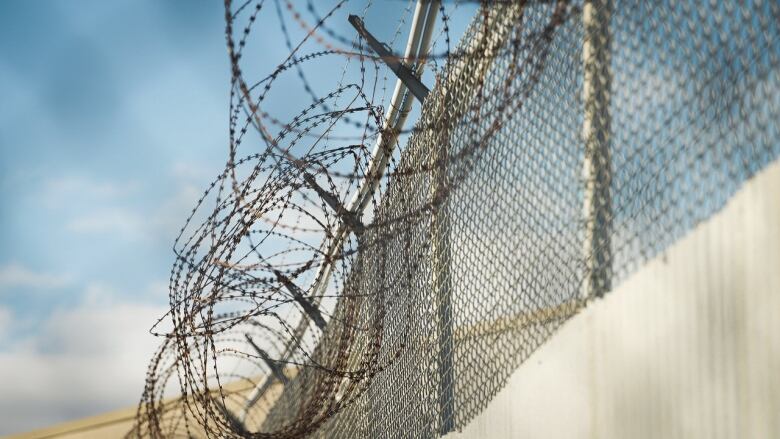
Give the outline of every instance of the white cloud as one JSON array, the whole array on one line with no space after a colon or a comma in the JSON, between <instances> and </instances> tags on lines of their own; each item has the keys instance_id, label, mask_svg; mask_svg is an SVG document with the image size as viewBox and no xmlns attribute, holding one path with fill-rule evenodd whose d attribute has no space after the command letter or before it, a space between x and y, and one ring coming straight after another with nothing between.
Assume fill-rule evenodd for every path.
<instances>
[{"instance_id":1,"label":"white cloud","mask_svg":"<svg viewBox=\"0 0 780 439\"><path fill-rule=\"evenodd\" d=\"M146 367L160 340L150 335L147 331L166 310L164 306L120 300L105 286L93 285L87 288L86 300L74 308L55 311L40 327L37 333L21 340L6 340L5 346L11 346L0 353L0 376L4 377L0 402L0 434L36 429L66 420L96 414L137 403L143 389ZM9 325L12 315L0 307L0 338L4 321Z\"/></svg>"},{"instance_id":2,"label":"white cloud","mask_svg":"<svg viewBox=\"0 0 780 439\"><path fill-rule=\"evenodd\" d=\"M11 326L13 319L13 317L10 309L6 307L0 305L0 344L6 336L8 330Z\"/></svg>"},{"instance_id":3,"label":"white cloud","mask_svg":"<svg viewBox=\"0 0 780 439\"><path fill-rule=\"evenodd\" d=\"M219 168L214 166L208 167L190 162L179 161L173 164L172 171L173 176L179 179L187 181L194 181L203 183L207 183L216 178L216 174L220 171Z\"/></svg>"},{"instance_id":4,"label":"white cloud","mask_svg":"<svg viewBox=\"0 0 780 439\"><path fill-rule=\"evenodd\" d=\"M139 190L140 184L134 181L122 182L115 182L99 181L79 175L68 175L49 180L44 183L42 191L42 201L47 207L52 208L66 204L71 204L75 201L111 201L131 195Z\"/></svg>"},{"instance_id":5,"label":"white cloud","mask_svg":"<svg viewBox=\"0 0 780 439\"><path fill-rule=\"evenodd\" d=\"M203 191L190 184L181 184L172 195L155 206L147 206L142 210L114 205L108 205L90 210L79 214L65 223L66 230L82 234L94 234L113 233L136 239L144 237L154 239L170 239L175 236L177 232L186 219L186 215L196 203Z\"/></svg>"},{"instance_id":6,"label":"white cloud","mask_svg":"<svg viewBox=\"0 0 780 439\"><path fill-rule=\"evenodd\" d=\"M48 273L37 272L17 263L11 263L0 267L0 292L7 289L23 287L38 289L49 289L61 287L68 284L70 280L69 276L56 275Z\"/></svg>"},{"instance_id":7,"label":"white cloud","mask_svg":"<svg viewBox=\"0 0 780 439\"><path fill-rule=\"evenodd\" d=\"M66 229L73 232L84 233L114 233L134 235L142 233L147 223L138 213L122 208L116 207L111 208L106 208L90 212L77 217L66 223Z\"/></svg>"}]
</instances>

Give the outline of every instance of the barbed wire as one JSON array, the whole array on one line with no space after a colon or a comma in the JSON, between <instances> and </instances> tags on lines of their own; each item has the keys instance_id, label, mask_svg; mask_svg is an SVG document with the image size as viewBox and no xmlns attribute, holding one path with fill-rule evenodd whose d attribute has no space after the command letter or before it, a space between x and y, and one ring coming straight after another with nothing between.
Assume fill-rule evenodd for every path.
<instances>
[{"instance_id":1,"label":"barbed wire","mask_svg":"<svg viewBox=\"0 0 780 439\"><path fill-rule=\"evenodd\" d=\"M294 437L310 432L363 392L372 377L388 365L376 358L383 341L380 321L368 326L358 322L355 312L341 311L339 299L377 296L349 286L350 276L355 277L355 259L365 247L383 246L383 236L364 239L365 229L376 225L350 224L348 237L338 230L347 222L338 207L346 205L360 183L370 179L386 180L397 177L398 165L393 157L382 175L368 175L371 152L367 146L389 128L384 122L388 73L380 57L371 53L360 36L344 37L326 25L345 7L346 0L338 1L320 17L313 2L305 3L313 21L309 23L291 1L273 0L282 38L290 54L268 75L250 85L240 64L257 19L271 1L246 1L234 8L230 0L225 2L226 37L232 73L230 101L229 156L224 171L209 186L192 211L175 242L176 262L171 272L171 310L151 331L166 340L152 362L134 434L167 437L183 428L191 435L195 424L206 433L227 437ZM260 386L259 380L281 379L301 368L313 368L327 373L318 385L322 388L299 416L274 434L252 434L226 413L232 393L225 390L225 381L245 381ZM287 122L262 109L267 96L275 90L276 80L293 70L312 103ZM316 93L305 69L325 57L344 59L343 72L334 89L322 96ZM363 353L364 360L358 369L346 364L351 332L373 334L374 345ZM329 331L343 333L336 355L317 356L326 324ZM451 57L448 9L441 3L439 11L447 53L426 55L426 60ZM241 156L240 150L250 132L258 133L262 152ZM400 37L414 4L409 1L397 22L389 47ZM419 214L442 202L443 192L437 201L401 218L390 219L400 224L419 221ZM164 403L165 390L176 379L181 397L173 404ZM289 17L306 34L296 46L286 22ZM248 373L228 373L219 365L237 362L248 365ZM312 272L325 265L331 266L329 279L312 278ZM347 69L359 70L355 80L347 83ZM332 256L323 251L335 243L340 249ZM373 210L381 198L381 191L371 196ZM235 30L242 17L246 24L235 39ZM338 135L340 125L351 127L348 135ZM432 172L430 166L402 172ZM304 54L304 48L313 45L321 50ZM364 18L373 2L367 2L361 12ZM164 320L170 327L166 332L158 329ZM441 122L422 130L442 129ZM347 380L350 385L334 384L336 379ZM411 65L419 60L398 58ZM336 393L340 402L332 402Z\"/></svg>"},{"instance_id":2,"label":"barbed wire","mask_svg":"<svg viewBox=\"0 0 780 439\"><path fill-rule=\"evenodd\" d=\"M401 427L427 438L447 433L474 416L498 390L510 371L571 315L608 290L635 266L717 209L717 202L703 209L695 203L705 194L726 196L761 165L713 171L734 154L752 154L750 159L763 164L780 154L769 115L778 113L776 101L750 100L777 69L779 7L758 3L740 6L741 15L662 3L647 19L631 14L631 2L555 0L551 1L431 2L436 17L429 50L408 56L396 47L416 16L415 2L251 0L236 3L225 0L226 44L231 71L226 164L197 201L176 238L169 287L169 310L151 330L163 342L150 363L132 437L228 437L261 438L390 436ZM689 91L668 108L646 110L654 122L641 122L628 110L652 104L635 72L657 58L681 72L686 61L705 72L696 78L674 77L675 86ZM689 43L670 41L650 50L635 32L668 35L689 31L707 13L746 29L731 45L696 34ZM387 98L397 80L386 62L395 60L433 83L413 127L401 127L414 97L406 91L397 102ZM724 123L742 127L751 146L724 148L722 153L686 145L711 145L729 136L707 140L706 130L727 113ZM386 37L391 59L376 54L362 35L345 25L352 14ZM453 17L461 7L474 14L458 45ZM710 50L694 61L679 55L694 48ZM739 105L748 105L760 116L734 115ZM715 185L712 173L733 182L732 186ZM741 46L749 47L755 59L739 58ZM766 11L759 23L747 12ZM691 124L676 126L674 117L683 117Z\"/></svg>"}]
</instances>

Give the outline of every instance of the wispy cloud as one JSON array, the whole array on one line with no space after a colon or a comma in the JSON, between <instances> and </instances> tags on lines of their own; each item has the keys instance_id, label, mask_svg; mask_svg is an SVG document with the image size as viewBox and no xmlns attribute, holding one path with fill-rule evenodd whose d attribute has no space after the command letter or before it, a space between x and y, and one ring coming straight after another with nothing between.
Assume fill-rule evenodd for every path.
<instances>
[{"instance_id":1,"label":"wispy cloud","mask_svg":"<svg viewBox=\"0 0 780 439\"><path fill-rule=\"evenodd\" d=\"M68 175L48 180L44 183L42 201L47 207L54 207L77 200L84 201L111 201L126 197L137 192L141 186L138 181L112 182L97 180L81 175Z\"/></svg>"},{"instance_id":2,"label":"wispy cloud","mask_svg":"<svg viewBox=\"0 0 780 439\"><path fill-rule=\"evenodd\" d=\"M190 162L180 161L173 164L171 173L176 178L186 182L196 181L202 183L208 182L214 179L216 176L217 167L208 167L202 164L198 164Z\"/></svg>"},{"instance_id":3,"label":"wispy cloud","mask_svg":"<svg viewBox=\"0 0 780 439\"><path fill-rule=\"evenodd\" d=\"M0 306L0 343L7 336L8 330L11 326L13 318L12 319L12 314L10 309L1 305Z\"/></svg>"},{"instance_id":4,"label":"wispy cloud","mask_svg":"<svg viewBox=\"0 0 780 439\"><path fill-rule=\"evenodd\" d=\"M124 208L116 207L112 208L106 208L86 213L76 217L66 223L66 229L73 232L84 233L116 233L135 236L142 234L143 230L148 222L143 219L138 213Z\"/></svg>"},{"instance_id":5,"label":"wispy cloud","mask_svg":"<svg viewBox=\"0 0 780 439\"><path fill-rule=\"evenodd\" d=\"M70 276L58 275L48 273L35 271L15 262L0 266L0 291L15 288L50 289L57 288L67 285L71 280Z\"/></svg>"},{"instance_id":6,"label":"wispy cloud","mask_svg":"<svg viewBox=\"0 0 780 439\"><path fill-rule=\"evenodd\" d=\"M84 234L99 234L112 233L135 239L144 238L158 239L162 238L171 239L186 218L185 212L189 211L195 204L202 192L195 185L183 183L177 186L169 197L163 199L155 206L147 206L140 208L135 208L125 204L121 205L108 203L84 212L80 212L69 219L64 225L67 231Z\"/></svg>"},{"instance_id":7,"label":"wispy cloud","mask_svg":"<svg viewBox=\"0 0 780 439\"><path fill-rule=\"evenodd\" d=\"M115 291L105 285L93 284L84 289L85 299L77 306L56 311L44 322L36 333L18 340L3 340L3 324L9 325L13 317L9 309L0 308L0 342L10 347L0 353L0 376L5 376L0 401L0 434L29 430L74 418L98 413L134 404L140 396L147 364L159 341L147 331L165 311L165 307L121 299Z\"/></svg>"}]
</instances>

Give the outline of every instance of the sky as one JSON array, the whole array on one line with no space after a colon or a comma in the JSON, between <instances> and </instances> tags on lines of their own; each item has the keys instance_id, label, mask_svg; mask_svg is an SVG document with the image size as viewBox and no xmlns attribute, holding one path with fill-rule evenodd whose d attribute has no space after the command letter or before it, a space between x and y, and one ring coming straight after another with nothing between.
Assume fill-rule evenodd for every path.
<instances>
[{"instance_id":1,"label":"sky","mask_svg":"<svg viewBox=\"0 0 780 439\"><path fill-rule=\"evenodd\" d=\"M147 330L166 311L168 274L173 260L170 247L186 214L224 160L229 82L221 2L80 0L37 2L0 2L0 278L0 434L22 431L134 404L140 397L146 365L157 343Z\"/></svg>"},{"instance_id":2,"label":"sky","mask_svg":"<svg viewBox=\"0 0 780 439\"><path fill-rule=\"evenodd\" d=\"M149 0L0 1L0 377L0 435L40 428L56 423L134 405L142 394L145 370L158 341L147 331L168 308L167 281L174 258L170 247L186 217L209 182L222 170L227 153L229 66L225 45L222 1ZM278 63L286 53L280 33L268 30L255 50ZM373 19L379 35L390 35L395 21ZM377 9L397 8L406 2L386 2ZM275 105L284 105L291 97L283 96ZM325 79L313 77L314 86Z\"/></svg>"}]
</instances>

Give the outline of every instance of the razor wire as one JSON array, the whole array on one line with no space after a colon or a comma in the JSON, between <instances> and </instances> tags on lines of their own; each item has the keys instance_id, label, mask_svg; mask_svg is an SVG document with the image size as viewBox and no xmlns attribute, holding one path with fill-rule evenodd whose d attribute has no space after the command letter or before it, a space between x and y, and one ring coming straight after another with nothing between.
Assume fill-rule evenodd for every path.
<instances>
[{"instance_id":1,"label":"razor wire","mask_svg":"<svg viewBox=\"0 0 780 439\"><path fill-rule=\"evenodd\" d=\"M774 1L619 0L482 2L457 45L449 26L456 3L437 3L437 24L429 53L398 59L411 68L429 66L434 79L413 129L391 130L387 95L396 78L358 35L345 26L348 14L360 15L370 29L376 2L267 0L232 3L225 4L226 35L232 75L227 164L193 210L174 245L176 257L170 280L170 311L153 331L164 339L152 361L131 437L438 437L468 424L503 386L511 373L566 321L720 209L743 183L780 155L777 119L780 114L780 4ZM262 14L273 14L289 54L269 69L251 49L269 30L256 28ZM416 5L397 1L397 16L386 42L395 52ZM301 101L272 100L291 84L299 86ZM385 148L386 165L374 172L372 143ZM314 77L327 71L331 88L322 93ZM377 186L362 203L352 203L366 184Z\"/></svg>"}]
</instances>

